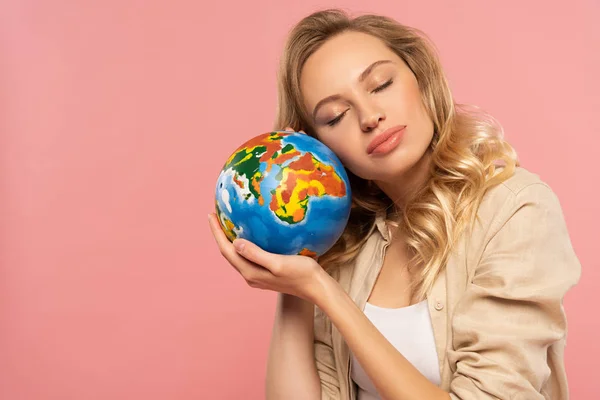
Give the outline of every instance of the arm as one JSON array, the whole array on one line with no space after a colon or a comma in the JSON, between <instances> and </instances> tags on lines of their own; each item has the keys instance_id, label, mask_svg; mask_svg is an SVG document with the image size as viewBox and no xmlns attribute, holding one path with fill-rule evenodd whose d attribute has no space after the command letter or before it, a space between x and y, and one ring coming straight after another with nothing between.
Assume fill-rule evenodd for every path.
<instances>
[{"instance_id":1,"label":"arm","mask_svg":"<svg viewBox=\"0 0 600 400\"><path fill-rule=\"evenodd\" d=\"M321 307L341 333L352 352L371 380L382 398L388 400L450 400L449 394L432 383L424 376L387 340L356 305L353 301L335 280L327 278L326 285L328 297L321 301Z\"/></svg>"},{"instance_id":2,"label":"arm","mask_svg":"<svg viewBox=\"0 0 600 400\"><path fill-rule=\"evenodd\" d=\"M318 399L320 390L322 400L337 400L341 399L331 340L331 326L320 309L315 313L314 300L325 296L324 276L330 277L315 260L309 257L296 255L292 256L269 253L247 240L237 239L231 244L219 225L216 214L209 214L209 224L221 253L242 276L250 287L271 290L279 292L278 302L267 368L266 393L268 399L290 399L294 397L306 399Z\"/></svg>"},{"instance_id":3,"label":"arm","mask_svg":"<svg viewBox=\"0 0 600 400\"><path fill-rule=\"evenodd\" d=\"M536 184L524 189L510 199L503 216L494 227L498 230L489 241L473 278L453 315L453 348L448 355L450 362L457 366L448 393L429 381L399 353L373 325L335 281L327 280L328 297L319 299L317 305L324 310L338 329L382 397L387 400L439 399L448 400L509 399L543 399L540 390L550 373L546 358L548 346L566 336L566 320L562 306L563 295L579 280L580 267L571 245L558 200L546 185Z\"/></svg>"},{"instance_id":4,"label":"arm","mask_svg":"<svg viewBox=\"0 0 600 400\"><path fill-rule=\"evenodd\" d=\"M319 399L320 393L320 384L315 363L313 342L314 312L314 305L300 298L291 295L279 293L273 329L268 358L266 384L266 400L291 399Z\"/></svg>"},{"instance_id":5,"label":"arm","mask_svg":"<svg viewBox=\"0 0 600 400\"><path fill-rule=\"evenodd\" d=\"M512 197L504 208L508 211L495 227L496 231L487 243L472 280L462 298L456 306L452 324L454 344L448 354L449 361L457 366L450 385L452 400L471 399L545 399L540 392L551 372L546 358L551 345L566 338L567 322L563 307L564 294L580 279L581 267L572 247L558 199L548 186L538 183L524 188Z\"/></svg>"}]
</instances>

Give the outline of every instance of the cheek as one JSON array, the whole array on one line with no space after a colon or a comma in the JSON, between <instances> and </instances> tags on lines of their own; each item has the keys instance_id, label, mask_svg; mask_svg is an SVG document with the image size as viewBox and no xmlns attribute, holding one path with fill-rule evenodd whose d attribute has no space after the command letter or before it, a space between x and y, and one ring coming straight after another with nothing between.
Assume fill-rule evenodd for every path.
<instances>
[{"instance_id":1,"label":"cheek","mask_svg":"<svg viewBox=\"0 0 600 400\"><path fill-rule=\"evenodd\" d=\"M420 130L432 130L433 124L430 118L425 105L423 102L422 96L416 81L415 83L403 91L403 99L402 103L404 108L403 111L403 115L408 118L407 123L414 125Z\"/></svg>"},{"instance_id":2,"label":"cheek","mask_svg":"<svg viewBox=\"0 0 600 400\"><path fill-rule=\"evenodd\" d=\"M339 140L333 140L330 138L327 140L321 140L323 144L330 148L338 157L344 163L347 158L348 150L347 141Z\"/></svg>"},{"instance_id":3,"label":"cheek","mask_svg":"<svg viewBox=\"0 0 600 400\"><path fill-rule=\"evenodd\" d=\"M354 143L346 138L343 140L339 140L331 138L322 138L318 139L329 148L333 151L343 164L347 167L351 166L355 164L353 158L356 158L357 151L360 144Z\"/></svg>"},{"instance_id":4,"label":"cheek","mask_svg":"<svg viewBox=\"0 0 600 400\"><path fill-rule=\"evenodd\" d=\"M409 83L396 85L398 86L392 95L394 100L390 99L391 101L395 101L396 107L400 106L403 109L408 113L407 116L408 117L413 114L420 108L422 103L421 96L418 86L414 83Z\"/></svg>"}]
</instances>

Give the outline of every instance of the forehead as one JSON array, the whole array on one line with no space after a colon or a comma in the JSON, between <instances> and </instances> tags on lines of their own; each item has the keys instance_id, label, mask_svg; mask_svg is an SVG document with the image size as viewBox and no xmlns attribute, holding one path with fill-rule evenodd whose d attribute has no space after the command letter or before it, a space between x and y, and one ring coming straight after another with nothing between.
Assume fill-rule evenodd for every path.
<instances>
[{"instance_id":1,"label":"forehead","mask_svg":"<svg viewBox=\"0 0 600 400\"><path fill-rule=\"evenodd\" d=\"M341 92L350 85L358 82L359 75L373 62L384 59L388 59L398 63L402 60L378 38L361 32L345 32L328 40L314 53L308 58L302 70L300 81L301 89L306 102L313 105L322 97Z\"/></svg>"}]
</instances>

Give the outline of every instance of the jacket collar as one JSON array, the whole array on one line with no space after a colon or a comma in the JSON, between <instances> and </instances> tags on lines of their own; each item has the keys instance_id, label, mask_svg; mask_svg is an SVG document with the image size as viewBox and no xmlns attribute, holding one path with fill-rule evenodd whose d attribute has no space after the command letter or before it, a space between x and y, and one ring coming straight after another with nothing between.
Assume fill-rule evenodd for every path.
<instances>
[{"instance_id":1,"label":"jacket collar","mask_svg":"<svg viewBox=\"0 0 600 400\"><path fill-rule=\"evenodd\" d=\"M377 229L385 241L387 242L390 240L391 236L390 230L385 221L386 217L385 212L378 212L376 215L375 220L375 224Z\"/></svg>"}]
</instances>

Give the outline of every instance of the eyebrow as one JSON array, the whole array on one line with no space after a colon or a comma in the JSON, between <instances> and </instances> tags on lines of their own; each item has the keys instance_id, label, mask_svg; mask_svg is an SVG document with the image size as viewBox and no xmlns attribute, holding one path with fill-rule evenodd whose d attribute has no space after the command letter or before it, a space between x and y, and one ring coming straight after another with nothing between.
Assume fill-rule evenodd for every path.
<instances>
[{"instance_id":1,"label":"eyebrow","mask_svg":"<svg viewBox=\"0 0 600 400\"><path fill-rule=\"evenodd\" d=\"M380 65L394 62L390 60L380 60L375 62L370 65L359 75L358 82L363 82L367 77L373 70L375 68ZM338 94L334 94L323 99L318 102L315 107L312 114L313 120L315 120L316 114L319 108L325 104L329 102L338 100L342 97Z\"/></svg>"}]
</instances>

